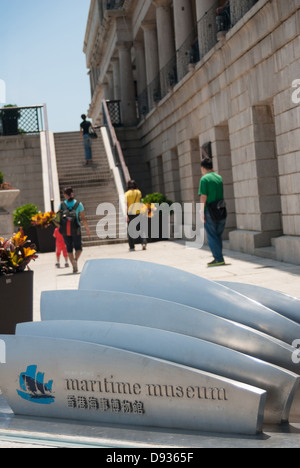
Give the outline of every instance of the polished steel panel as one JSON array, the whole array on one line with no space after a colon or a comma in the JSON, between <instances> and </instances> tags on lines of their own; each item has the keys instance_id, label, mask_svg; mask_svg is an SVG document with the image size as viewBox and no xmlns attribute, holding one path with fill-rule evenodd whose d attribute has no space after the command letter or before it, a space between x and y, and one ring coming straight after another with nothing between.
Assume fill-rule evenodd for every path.
<instances>
[{"instance_id":1,"label":"polished steel panel","mask_svg":"<svg viewBox=\"0 0 300 468\"><path fill-rule=\"evenodd\" d=\"M218 283L254 300L269 308L290 319L300 324L300 300L296 298L283 293L266 288L254 285L241 283L229 282L223 282L218 282Z\"/></svg>"},{"instance_id":2,"label":"polished steel panel","mask_svg":"<svg viewBox=\"0 0 300 468\"><path fill-rule=\"evenodd\" d=\"M0 365L0 382L2 393L15 414L31 416L80 420L122 425L146 426L225 433L254 434L262 430L263 414L265 404L266 392L260 389L212 374L151 357L106 346L76 341L34 337L30 336L2 336L0 338L5 342L7 351L7 364Z\"/></svg>"},{"instance_id":3,"label":"polished steel panel","mask_svg":"<svg viewBox=\"0 0 300 468\"><path fill-rule=\"evenodd\" d=\"M283 369L252 357L212 343L184 335L161 330L133 325L103 322L70 321L51 321L47 322L28 323L17 325L16 335L20 336L30 336L67 339L99 344L113 347L166 360L242 382L265 390L267 394L264 422L270 424L279 424L289 420L290 409L299 385L300 377Z\"/></svg>"},{"instance_id":4,"label":"polished steel panel","mask_svg":"<svg viewBox=\"0 0 300 468\"><path fill-rule=\"evenodd\" d=\"M168 301L137 295L104 291L66 290L64 291L44 291L41 296L41 317L43 321L56 320L74 320L101 321L125 323L161 329L191 336L222 345L282 367L300 375L300 364L294 363L292 357L295 349L290 345L258 331L240 324L194 308Z\"/></svg>"},{"instance_id":5,"label":"polished steel panel","mask_svg":"<svg viewBox=\"0 0 300 468\"><path fill-rule=\"evenodd\" d=\"M119 259L90 260L86 263L81 275L79 289L86 290L93 290L97 289L138 294L172 301L191 306L242 324L268 334L278 339L290 344L300 337L300 325L290 320L252 300L230 289L211 281L171 267L145 262Z\"/></svg>"}]
</instances>

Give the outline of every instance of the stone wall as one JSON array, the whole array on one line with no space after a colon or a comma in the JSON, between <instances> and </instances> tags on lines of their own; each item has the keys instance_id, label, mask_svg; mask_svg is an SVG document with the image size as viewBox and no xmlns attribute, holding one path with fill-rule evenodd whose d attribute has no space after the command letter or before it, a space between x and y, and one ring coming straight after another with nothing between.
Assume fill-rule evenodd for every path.
<instances>
[{"instance_id":1,"label":"stone wall","mask_svg":"<svg viewBox=\"0 0 300 468\"><path fill-rule=\"evenodd\" d=\"M164 192L171 200L187 203L199 202L198 191L203 147L210 141L215 168L223 177L229 214L226 233L231 248L250 253L271 246L278 259L300 263L300 177L299 152L300 104L292 102L293 82L299 80L300 44L300 0L230 0L232 28L218 35L219 41L215 46L216 9L217 3L213 0L148 0L144 2L125 2L124 8L113 12L105 10L106 2L91 0L84 50L87 58L87 65L96 81L92 79L92 98L89 115L97 125L101 120L101 99L119 99L124 128L122 138L125 153L131 173L141 187L150 175L150 190ZM193 50L196 28L198 32L199 62L188 65ZM137 116L136 94L138 94L139 112Z\"/></svg>"},{"instance_id":2,"label":"stone wall","mask_svg":"<svg viewBox=\"0 0 300 468\"><path fill-rule=\"evenodd\" d=\"M208 141L212 142L213 156L216 170L224 177L226 196L229 206L228 228L231 248L253 253L256 248L270 246L273 238L276 246L277 258L300 263L300 151L299 147L300 107L292 102L292 81L299 78L300 50L300 4L298 0L288 2L260 0L227 34L224 42L218 43L156 107L139 125L139 133L146 159L153 170L152 182L153 190L160 189L162 177L168 197L175 196L174 181L177 181L176 198L183 202L197 201L199 170L202 145ZM172 160L176 164L172 170ZM180 181L180 195L178 191Z\"/></svg>"},{"instance_id":3,"label":"stone wall","mask_svg":"<svg viewBox=\"0 0 300 468\"><path fill-rule=\"evenodd\" d=\"M17 207L28 203L32 203L37 205L42 212L44 209L44 196L43 175L41 151L40 140L40 135L35 135L31 136L27 135L0 137L0 170L4 175L5 181L9 182L14 187L20 190L20 194L13 204L13 209Z\"/></svg>"}]
</instances>

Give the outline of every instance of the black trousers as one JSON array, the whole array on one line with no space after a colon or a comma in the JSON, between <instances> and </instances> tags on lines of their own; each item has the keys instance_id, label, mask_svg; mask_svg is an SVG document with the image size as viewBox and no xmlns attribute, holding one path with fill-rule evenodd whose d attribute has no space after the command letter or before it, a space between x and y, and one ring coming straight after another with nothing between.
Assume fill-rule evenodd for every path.
<instances>
[{"instance_id":1,"label":"black trousers","mask_svg":"<svg viewBox=\"0 0 300 468\"><path fill-rule=\"evenodd\" d=\"M141 215L128 215L129 222L128 223L128 241L130 250L134 250L135 246L135 244L139 244L142 243L142 245L147 245L147 237L145 232L143 232L143 226L139 226L139 224L137 224L137 229L141 230L141 236L140 236L136 239L132 237L131 238L129 226L130 228L130 223L138 217Z\"/></svg>"}]
</instances>

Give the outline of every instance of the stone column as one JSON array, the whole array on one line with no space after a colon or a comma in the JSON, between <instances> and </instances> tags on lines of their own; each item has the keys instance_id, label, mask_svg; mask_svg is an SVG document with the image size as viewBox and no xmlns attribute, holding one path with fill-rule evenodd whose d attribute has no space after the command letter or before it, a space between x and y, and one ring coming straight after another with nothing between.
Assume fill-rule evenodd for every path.
<instances>
[{"instance_id":1,"label":"stone column","mask_svg":"<svg viewBox=\"0 0 300 468\"><path fill-rule=\"evenodd\" d=\"M171 4L170 0L156 0L154 3L156 7L157 34L158 40L159 62L160 76L160 80L162 96L166 95L170 86L173 86L176 82L176 55L174 37L174 31Z\"/></svg>"},{"instance_id":2,"label":"stone column","mask_svg":"<svg viewBox=\"0 0 300 468\"><path fill-rule=\"evenodd\" d=\"M231 18L232 25L234 25L251 9L258 0L230 0L230 4Z\"/></svg>"},{"instance_id":3,"label":"stone column","mask_svg":"<svg viewBox=\"0 0 300 468\"><path fill-rule=\"evenodd\" d=\"M109 98L108 89L108 84L106 76L105 78L102 84L101 83L102 98L106 100L110 99Z\"/></svg>"},{"instance_id":4,"label":"stone column","mask_svg":"<svg viewBox=\"0 0 300 468\"><path fill-rule=\"evenodd\" d=\"M147 84L146 68L145 53L144 43L141 41L134 41L134 46L136 58L137 80L137 89L138 95L141 95L143 91L145 91Z\"/></svg>"},{"instance_id":5,"label":"stone column","mask_svg":"<svg viewBox=\"0 0 300 468\"><path fill-rule=\"evenodd\" d=\"M108 86L108 90L107 99L110 100L114 100L114 80L113 73L112 71L108 71L106 75Z\"/></svg>"},{"instance_id":6,"label":"stone column","mask_svg":"<svg viewBox=\"0 0 300 468\"><path fill-rule=\"evenodd\" d=\"M121 103L122 121L124 126L134 126L137 124L136 103L134 82L132 65L131 58L131 52L132 42L119 42L118 44L120 71L122 78L120 81L121 85Z\"/></svg>"},{"instance_id":7,"label":"stone column","mask_svg":"<svg viewBox=\"0 0 300 468\"><path fill-rule=\"evenodd\" d=\"M211 48L211 47L216 41L217 36L216 13L216 0L196 0L197 18L198 37L200 57L202 58Z\"/></svg>"},{"instance_id":8,"label":"stone column","mask_svg":"<svg viewBox=\"0 0 300 468\"><path fill-rule=\"evenodd\" d=\"M278 182L278 166L275 139L275 128L271 108L266 105L260 105L243 111L242 115L237 115L229 120L230 141L232 160L232 170L236 211L237 230L230 233L230 242L233 249L253 254L256 248L271 246L271 239L277 237L282 234L281 212L281 203Z\"/></svg>"},{"instance_id":9,"label":"stone column","mask_svg":"<svg viewBox=\"0 0 300 468\"><path fill-rule=\"evenodd\" d=\"M177 53L177 62L178 78L179 80L183 78L187 72L188 68L189 60L189 52L191 51L192 45L194 41L194 27L192 9L192 4L191 0L173 0L174 15L175 35L175 42Z\"/></svg>"},{"instance_id":10,"label":"stone column","mask_svg":"<svg viewBox=\"0 0 300 468\"><path fill-rule=\"evenodd\" d=\"M120 72L119 59L115 58L112 59L113 72L114 92L114 100L121 100L120 87Z\"/></svg>"},{"instance_id":11,"label":"stone column","mask_svg":"<svg viewBox=\"0 0 300 468\"><path fill-rule=\"evenodd\" d=\"M136 60L137 84L138 103L139 109L139 114L140 118L148 113L149 108L148 103L147 81L146 72L146 65L145 56L144 41L135 41L134 45Z\"/></svg>"},{"instance_id":12,"label":"stone column","mask_svg":"<svg viewBox=\"0 0 300 468\"><path fill-rule=\"evenodd\" d=\"M146 72L147 83L148 91L148 98L150 110L153 108L155 102L160 101L160 93L159 70L158 47L157 31L155 23L151 23L145 22L142 26L144 32L145 50Z\"/></svg>"}]
</instances>

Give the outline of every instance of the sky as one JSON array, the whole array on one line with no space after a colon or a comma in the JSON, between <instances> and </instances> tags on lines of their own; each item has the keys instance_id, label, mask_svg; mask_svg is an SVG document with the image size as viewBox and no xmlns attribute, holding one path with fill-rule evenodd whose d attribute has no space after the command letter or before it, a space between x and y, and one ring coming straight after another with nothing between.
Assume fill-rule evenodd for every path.
<instances>
[{"instance_id":1,"label":"sky","mask_svg":"<svg viewBox=\"0 0 300 468\"><path fill-rule=\"evenodd\" d=\"M0 0L0 82L5 81L6 93L5 104L16 104L21 107L35 105L47 104L49 128L52 132L78 131L82 113L87 113L91 99L88 72L83 51L83 45L89 10L90 0Z\"/></svg>"}]
</instances>

